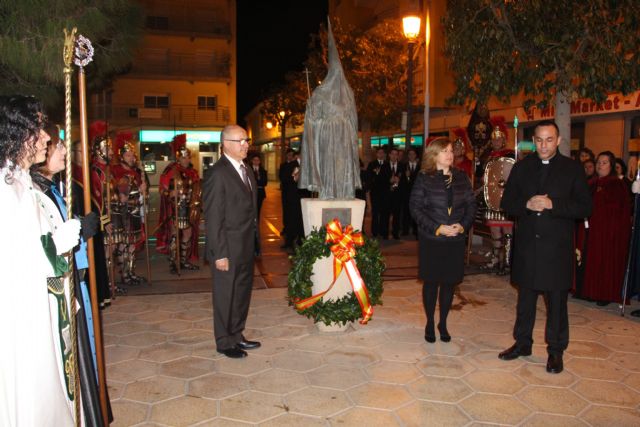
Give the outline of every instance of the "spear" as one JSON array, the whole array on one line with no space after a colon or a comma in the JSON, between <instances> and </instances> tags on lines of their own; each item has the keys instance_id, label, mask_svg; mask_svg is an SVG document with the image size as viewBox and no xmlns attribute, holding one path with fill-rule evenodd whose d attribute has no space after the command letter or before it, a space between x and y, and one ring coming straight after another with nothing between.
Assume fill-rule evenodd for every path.
<instances>
[{"instance_id":1,"label":"spear","mask_svg":"<svg viewBox=\"0 0 640 427\"><path fill-rule=\"evenodd\" d=\"M84 202L84 213L88 215L91 211L90 174L87 126L86 85L84 67L92 61L94 51L90 40L80 35L75 42L75 55L74 62L78 69L79 112L80 116L80 135L81 141ZM94 326L95 344L100 403L104 424L109 425L106 394L106 380L102 339L102 334L98 303L98 295L96 281L93 238L89 238L87 242L87 251L89 266L88 270L92 310L94 314L93 322ZM70 135L70 126L68 122L65 136ZM68 203L68 209L72 203Z\"/></svg>"}]
</instances>

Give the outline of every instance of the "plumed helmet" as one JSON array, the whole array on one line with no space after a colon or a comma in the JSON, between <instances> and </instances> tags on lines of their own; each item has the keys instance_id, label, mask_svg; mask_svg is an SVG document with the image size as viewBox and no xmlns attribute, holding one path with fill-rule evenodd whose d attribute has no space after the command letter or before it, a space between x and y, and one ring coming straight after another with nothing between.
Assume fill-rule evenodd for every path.
<instances>
[{"instance_id":1,"label":"plumed helmet","mask_svg":"<svg viewBox=\"0 0 640 427\"><path fill-rule=\"evenodd\" d=\"M177 160L181 158L191 158L191 152L186 146L186 142L187 138L186 134L180 134L173 137L171 144L172 150Z\"/></svg>"},{"instance_id":2,"label":"plumed helmet","mask_svg":"<svg viewBox=\"0 0 640 427\"><path fill-rule=\"evenodd\" d=\"M132 132L128 131L122 131L117 133L113 146L114 148L114 152L116 152L121 160L123 160L124 154L127 152L131 152L135 154L137 159L136 147L133 141L133 136Z\"/></svg>"},{"instance_id":3,"label":"plumed helmet","mask_svg":"<svg viewBox=\"0 0 640 427\"><path fill-rule=\"evenodd\" d=\"M98 157L104 160L107 160L110 146L113 144L107 133L107 123L103 121L96 121L90 125L89 132L89 138L91 142L92 154L94 157Z\"/></svg>"},{"instance_id":4,"label":"plumed helmet","mask_svg":"<svg viewBox=\"0 0 640 427\"><path fill-rule=\"evenodd\" d=\"M504 117L502 116L494 116L490 120L492 126L491 139L495 139L502 138L506 141L508 137L507 129Z\"/></svg>"}]
</instances>

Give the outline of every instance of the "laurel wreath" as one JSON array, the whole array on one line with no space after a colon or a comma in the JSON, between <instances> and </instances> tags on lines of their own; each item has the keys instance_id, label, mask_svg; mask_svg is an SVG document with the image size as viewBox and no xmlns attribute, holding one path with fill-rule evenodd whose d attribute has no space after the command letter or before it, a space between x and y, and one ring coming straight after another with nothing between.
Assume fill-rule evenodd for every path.
<instances>
[{"instance_id":1,"label":"laurel wreath","mask_svg":"<svg viewBox=\"0 0 640 427\"><path fill-rule=\"evenodd\" d=\"M297 249L292 257L293 267L288 274L288 295L289 305L293 306L294 302L312 296L312 284L311 280L313 265L317 259L331 255L331 244L325 242L326 234L326 228L314 229ZM378 241L364 237L364 245L356 249L355 260L361 275L366 285L370 299L371 305L382 305L383 282L382 275L386 267L377 242ZM322 300L310 307L297 312L309 318L313 318L315 323L322 322L329 326L333 323L343 325L361 318L362 314L359 303L354 293L350 293L339 299L326 301Z\"/></svg>"}]
</instances>

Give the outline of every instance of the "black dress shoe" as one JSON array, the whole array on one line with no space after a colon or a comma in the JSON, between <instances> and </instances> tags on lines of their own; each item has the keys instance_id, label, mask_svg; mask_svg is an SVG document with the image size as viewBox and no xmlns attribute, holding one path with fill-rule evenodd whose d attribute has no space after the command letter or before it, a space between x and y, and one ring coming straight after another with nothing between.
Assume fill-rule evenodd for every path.
<instances>
[{"instance_id":1,"label":"black dress shoe","mask_svg":"<svg viewBox=\"0 0 640 427\"><path fill-rule=\"evenodd\" d=\"M233 358L237 359L247 357L247 353L245 351L238 347L232 347L234 348L224 349L218 349L217 352L222 354L226 356L226 357Z\"/></svg>"},{"instance_id":2,"label":"black dress shoe","mask_svg":"<svg viewBox=\"0 0 640 427\"><path fill-rule=\"evenodd\" d=\"M242 350L249 350L258 348L261 346L261 342L255 341L244 340L237 343L237 347Z\"/></svg>"},{"instance_id":3,"label":"black dress shoe","mask_svg":"<svg viewBox=\"0 0 640 427\"><path fill-rule=\"evenodd\" d=\"M513 360L519 357L524 356L529 356L532 354L531 347L520 347L515 343L513 346L507 349L500 353L498 357L503 360Z\"/></svg>"},{"instance_id":4,"label":"black dress shoe","mask_svg":"<svg viewBox=\"0 0 640 427\"><path fill-rule=\"evenodd\" d=\"M434 326L433 328L433 323L428 323L425 328L425 340L429 343L435 343L436 340Z\"/></svg>"},{"instance_id":5,"label":"black dress shoe","mask_svg":"<svg viewBox=\"0 0 640 427\"><path fill-rule=\"evenodd\" d=\"M563 372L563 359L562 355L550 354L546 365L546 369L548 373L552 373L557 374Z\"/></svg>"},{"instance_id":6,"label":"black dress shoe","mask_svg":"<svg viewBox=\"0 0 640 427\"><path fill-rule=\"evenodd\" d=\"M440 340L443 342L449 342L451 341L451 337L446 327L442 327L441 325L438 325L438 329L440 334Z\"/></svg>"}]
</instances>

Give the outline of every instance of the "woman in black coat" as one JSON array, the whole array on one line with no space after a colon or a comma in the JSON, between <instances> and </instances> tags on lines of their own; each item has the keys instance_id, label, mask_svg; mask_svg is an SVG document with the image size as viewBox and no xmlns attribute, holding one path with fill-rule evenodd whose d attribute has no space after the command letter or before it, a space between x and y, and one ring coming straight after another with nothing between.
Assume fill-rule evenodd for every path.
<instances>
[{"instance_id":1,"label":"woman in black coat","mask_svg":"<svg viewBox=\"0 0 640 427\"><path fill-rule=\"evenodd\" d=\"M445 138L437 138L426 148L422 161L422 168L415 181L410 198L410 213L418 225L419 247L419 278L423 280L423 302L427 318L425 333L425 340L431 343L435 342L434 314L439 288L440 312L438 327L441 341L447 342L451 340L446 324L447 316L452 303L455 284L462 282L464 271L465 233L471 226L475 215L476 203L470 182L465 172L452 167L454 156L451 142Z\"/></svg>"}]
</instances>

